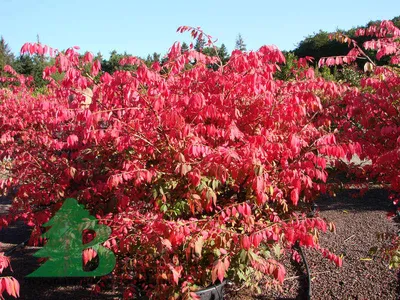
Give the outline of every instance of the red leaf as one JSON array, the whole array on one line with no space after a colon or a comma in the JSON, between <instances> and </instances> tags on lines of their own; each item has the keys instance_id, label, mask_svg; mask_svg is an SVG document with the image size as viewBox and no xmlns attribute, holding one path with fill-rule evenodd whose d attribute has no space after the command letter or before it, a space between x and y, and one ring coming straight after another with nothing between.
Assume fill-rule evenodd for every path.
<instances>
[{"instance_id":1,"label":"red leaf","mask_svg":"<svg viewBox=\"0 0 400 300\"><path fill-rule=\"evenodd\" d=\"M192 299L199 300L201 299L201 296L198 295L194 292L190 292L190 296Z\"/></svg>"},{"instance_id":2,"label":"red leaf","mask_svg":"<svg viewBox=\"0 0 400 300\"><path fill-rule=\"evenodd\" d=\"M101 77L101 81L105 84L107 84L107 85L111 83L112 79L111 75L109 73L105 72Z\"/></svg>"},{"instance_id":3,"label":"red leaf","mask_svg":"<svg viewBox=\"0 0 400 300\"><path fill-rule=\"evenodd\" d=\"M14 278L12 278L12 279L14 283L14 289L16 297L19 297L20 295L20 285L18 281Z\"/></svg>"},{"instance_id":4,"label":"red leaf","mask_svg":"<svg viewBox=\"0 0 400 300\"><path fill-rule=\"evenodd\" d=\"M67 141L67 145L70 147L75 146L77 143L79 139L78 140L78 136L73 134L73 135L68 136Z\"/></svg>"},{"instance_id":5,"label":"red leaf","mask_svg":"<svg viewBox=\"0 0 400 300\"><path fill-rule=\"evenodd\" d=\"M88 248L83 251L83 264L85 265L90 261L97 256L96 250L95 252L92 248Z\"/></svg>"},{"instance_id":6,"label":"red leaf","mask_svg":"<svg viewBox=\"0 0 400 300\"><path fill-rule=\"evenodd\" d=\"M274 273L274 277L281 283L283 283L286 273L286 272L283 266L282 265L278 265L275 270Z\"/></svg>"},{"instance_id":7,"label":"red leaf","mask_svg":"<svg viewBox=\"0 0 400 300\"><path fill-rule=\"evenodd\" d=\"M226 268L225 267L225 263L221 260L220 259L215 262L212 270L212 282L215 283L217 279L221 282L223 282L225 275Z\"/></svg>"},{"instance_id":8,"label":"red leaf","mask_svg":"<svg viewBox=\"0 0 400 300\"><path fill-rule=\"evenodd\" d=\"M299 193L297 188L296 188L292 190L291 193L291 200L294 205L297 205L299 200Z\"/></svg>"},{"instance_id":9,"label":"red leaf","mask_svg":"<svg viewBox=\"0 0 400 300\"><path fill-rule=\"evenodd\" d=\"M171 264L169 262L168 266L170 269L172 273L173 277L173 283L177 285L179 281L179 279L181 275L182 270L183 270L182 266L175 267Z\"/></svg>"},{"instance_id":10,"label":"red leaf","mask_svg":"<svg viewBox=\"0 0 400 300\"><path fill-rule=\"evenodd\" d=\"M249 250L251 246L251 242L248 236L242 236L241 243L241 247L246 250Z\"/></svg>"}]
</instances>

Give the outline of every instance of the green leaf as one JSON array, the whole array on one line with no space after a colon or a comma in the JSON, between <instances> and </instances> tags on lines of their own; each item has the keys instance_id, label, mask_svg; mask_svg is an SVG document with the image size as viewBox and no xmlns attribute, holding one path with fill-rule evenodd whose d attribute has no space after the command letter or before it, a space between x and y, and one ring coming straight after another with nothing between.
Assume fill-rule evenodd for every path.
<instances>
[{"instance_id":1,"label":"green leaf","mask_svg":"<svg viewBox=\"0 0 400 300\"><path fill-rule=\"evenodd\" d=\"M221 255L221 253L219 249L214 249L214 254L218 257L222 256Z\"/></svg>"},{"instance_id":2,"label":"green leaf","mask_svg":"<svg viewBox=\"0 0 400 300\"><path fill-rule=\"evenodd\" d=\"M281 255L281 248L279 244L275 244L273 247L273 249L275 256L279 259Z\"/></svg>"},{"instance_id":3,"label":"green leaf","mask_svg":"<svg viewBox=\"0 0 400 300\"><path fill-rule=\"evenodd\" d=\"M246 251L243 249L242 249L239 255L239 261L242 262L246 262L247 260L247 251Z\"/></svg>"},{"instance_id":4,"label":"green leaf","mask_svg":"<svg viewBox=\"0 0 400 300\"><path fill-rule=\"evenodd\" d=\"M153 198L156 199L158 195L157 189L153 189L152 192Z\"/></svg>"},{"instance_id":5,"label":"green leaf","mask_svg":"<svg viewBox=\"0 0 400 300\"><path fill-rule=\"evenodd\" d=\"M258 261L259 259L259 258L250 248L248 251L248 255L251 261Z\"/></svg>"},{"instance_id":6,"label":"green leaf","mask_svg":"<svg viewBox=\"0 0 400 300\"><path fill-rule=\"evenodd\" d=\"M160 211L164 213L168 210L167 205L163 204L160 208Z\"/></svg>"},{"instance_id":7,"label":"green leaf","mask_svg":"<svg viewBox=\"0 0 400 300\"><path fill-rule=\"evenodd\" d=\"M244 281L246 278L244 274L241 270L237 270L237 273L236 273L239 279Z\"/></svg>"},{"instance_id":8,"label":"green leaf","mask_svg":"<svg viewBox=\"0 0 400 300\"><path fill-rule=\"evenodd\" d=\"M215 179L213 179L211 185L212 185L212 189L215 190L219 187L219 181Z\"/></svg>"},{"instance_id":9,"label":"green leaf","mask_svg":"<svg viewBox=\"0 0 400 300\"><path fill-rule=\"evenodd\" d=\"M172 186L172 189L175 189L177 187L178 183L178 181L173 181L171 182Z\"/></svg>"}]
</instances>

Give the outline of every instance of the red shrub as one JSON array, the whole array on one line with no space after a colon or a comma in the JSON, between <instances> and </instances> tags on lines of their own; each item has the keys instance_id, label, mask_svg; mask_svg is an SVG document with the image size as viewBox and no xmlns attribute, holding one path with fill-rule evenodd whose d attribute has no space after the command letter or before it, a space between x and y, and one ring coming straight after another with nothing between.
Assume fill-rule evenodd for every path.
<instances>
[{"instance_id":1,"label":"red shrub","mask_svg":"<svg viewBox=\"0 0 400 300\"><path fill-rule=\"evenodd\" d=\"M179 292L189 298L194 285L205 285L228 276L247 282L268 278L267 285L283 282L285 270L278 260L277 244L285 254L297 240L301 245L314 248L340 266L342 259L319 246L317 237L318 232L327 230L327 224L319 217L309 218L299 209L299 205L310 201L326 190L327 168L335 159L350 157L373 141L386 147L365 153L381 166L386 161L381 149L398 147L393 137L400 128L389 100L399 83L395 73L376 68L376 77L383 73L387 79L367 78L363 82L375 91L371 92L316 78L304 59L300 60L295 81L274 80L274 73L285 59L275 47L265 46L254 52L234 51L228 63L223 66L219 61L192 50L182 53L179 43L174 43L168 55L168 61L162 66L156 64L150 69L138 58L125 59L120 63L137 65L136 71L118 71L113 74L99 74L100 66L89 53L80 57L73 48L63 53L51 50L57 54L55 66L45 70L44 75L50 81L46 95L34 96L22 77L15 75L21 85L0 91L1 158L12 157L12 177L0 183L3 190L18 185L11 214L0 222L5 225L19 218L37 228L49 219L67 197L75 197L105 224L113 228L112 238L104 244L119 256L113 275L129 285L126 294L131 294L136 285L146 289L151 296L158 297ZM368 110L357 117L366 129L364 142L350 129L338 139L335 121L344 127L343 112L336 107L345 100L349 116L360 107ZM376 112L383 112L379 115L386 127L378 130L370 125L368 116L376 116ZM50 49L37 44L27 44L22 51L44 53ZM50 77L55 71L65 74L61 82L56 82ZM203 34L200 30L181 26L180 31L191 30L193 35ZM88 106L87 87L93 92ZM209 68L209 64L220 64L219 68ZM244 266L254 272L243 271ZM386 86L393 92L388 94Z\"/></svg>"}]
</instances>

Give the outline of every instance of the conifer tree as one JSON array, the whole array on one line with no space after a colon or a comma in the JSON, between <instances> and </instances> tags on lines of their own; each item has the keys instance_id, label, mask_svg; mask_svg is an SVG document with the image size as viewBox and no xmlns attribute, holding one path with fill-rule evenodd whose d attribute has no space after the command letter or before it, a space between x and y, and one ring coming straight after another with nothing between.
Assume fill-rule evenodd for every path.
<instances>
[{"instance_id":1,"label":"conifer tree","mask_svg":"<svg viewBox=\"0 0 400 300\"><path fill-rule=\"evenodd\" d=\"M218 50L218 55L221 60L223 64L226 64L229 59L229 55L227 51L227 49L225 45L226 44L222 44L220 48Z\"/></svg>"},{"instance_id":2,"label":"conifer tree","mask_svg":"<svg viewBox=\"0 0 400 300\"><path fill-rule=\"evenodd\" d=\"M8 45L5 41L3 37L1 37L0 40L0 71L2 71L5 65L12 65L14 61L14 56L11 51L11 50Z\"/></svg>"},{"instance_id":3,"label":"conifer tree","mask_svg":"<svg viewBox=\"0 0 400 300\"><path fill-rule=\"evenodd\" d=\"M189 47L186 42L183 42L181 48L181 53L183 53L189 50Z\"/></svg>"},{"instance_id":4,"label":"conifer tree","mask_svg":"<svg viewBox=\"0 0 400 300\"><path fill-rule=\"evenodd\" d=\"M247 50L246 48L246 44L245 44L243 39L241 35L242 34L238 34L238 36L236 40L235 47L235 49L242 51L246 51Z\"/></svg>"},{"instance_id":5,"label":"conifer tree","mask_svg":"<svg viewBox=\"0 0 400 300\"><path fill-rule=\"evenodd\" d=\"M194 48L197 51L202 51L202 50L206 44L206 42L204 38L204 37L201 36L197 38Z\"/></svg>"}]
</instances>

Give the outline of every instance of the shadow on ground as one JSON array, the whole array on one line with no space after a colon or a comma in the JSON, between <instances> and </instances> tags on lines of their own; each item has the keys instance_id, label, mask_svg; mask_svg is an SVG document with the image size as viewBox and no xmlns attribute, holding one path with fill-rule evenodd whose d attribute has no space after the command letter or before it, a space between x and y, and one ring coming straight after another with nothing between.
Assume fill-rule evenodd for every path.
<instances>
[{"instance_id":1,"label":"shadow on ground","mask_svg":"<svg viewBox=\"0 0 400 300\"><path fill-rule=\"evenodd\" d=\"M319 211L337 210L360 211L383 211L387 212L392 210L395 208L392 202L388 198L389 194L387 190L381 189L371 189L366 192L362 195L359 189L345 189L347 190L342 190L337 193L336 197L333 197L326 195L321 196L316 202Z\"/></svg>"}]
</instances>

